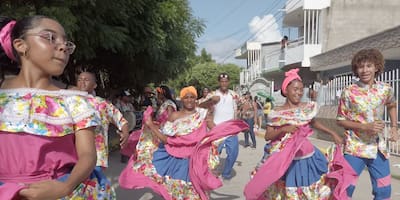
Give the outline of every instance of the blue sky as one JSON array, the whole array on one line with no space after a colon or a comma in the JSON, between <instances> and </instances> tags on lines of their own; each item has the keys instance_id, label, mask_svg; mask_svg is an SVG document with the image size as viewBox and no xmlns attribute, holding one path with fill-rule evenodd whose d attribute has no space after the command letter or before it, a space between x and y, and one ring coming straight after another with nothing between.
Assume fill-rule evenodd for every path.
<instances>
[{"instance_id":1,"label":"blue sky","mask_svg":"<svg viewBox=\"0 0 400 200\"><path fill-rule=\"evenodd\" d=\"M281 27L282 12L277 9L282 9L286 1L282 0L188 0L193 11L194 16L205 21L206 28L202 36L196 41L200 51L204 47L208 53L211 53L213 58L219 63L234 63L244 67L246 62L243 60L238 60L234 58L234 49L241 47L247 41L270 42L279 41L284 34Z\"/></svg>"}]
</instances>

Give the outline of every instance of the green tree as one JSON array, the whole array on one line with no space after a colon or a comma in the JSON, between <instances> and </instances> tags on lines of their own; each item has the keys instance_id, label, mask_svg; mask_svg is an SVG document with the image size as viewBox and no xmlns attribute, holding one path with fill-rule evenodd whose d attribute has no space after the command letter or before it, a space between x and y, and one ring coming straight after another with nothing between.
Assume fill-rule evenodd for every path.
<instances>
[{"instance_id":1,"label":"green tree","mask_svg":"<svg viewBox=\"0 0 400 200\"><path fill-rule=\"evenodd\" d=\"M191 68L168 82L168 85L174 88L178 91L182 88L186 86L191 85L195 86L198 91L205 87L207 87L213 90L218 89L218 78L217 78L220 73L225 72L230 75L230 83L232 87L239 84L240 74L240 67L234 64L225 64L221 65L214 62L208 62L204 63L200 63Z\"/></svg>"},{"instance_id":2,"label":"green tree","mask_svg":"<svg viewBox=\"0 0 400 200\"><path fill-rule=\"evenodd\" d=\"M55 18L65 27L68 36L77 44L77 50L72 56L62 79L74 83L75 81L75 74L82 69L88 69L102 75L103 84L107 89L120 88L139 88L150 82L159 83L175 76L180 72L190 67L190 58L193 58L196 50L195 40L204 31L204 23L193 16L187 0L74 0L3 0L0 6L0 12L4 15L10 16L18 19L27 15L41 14Z\"/></svg>"}]
</instances>

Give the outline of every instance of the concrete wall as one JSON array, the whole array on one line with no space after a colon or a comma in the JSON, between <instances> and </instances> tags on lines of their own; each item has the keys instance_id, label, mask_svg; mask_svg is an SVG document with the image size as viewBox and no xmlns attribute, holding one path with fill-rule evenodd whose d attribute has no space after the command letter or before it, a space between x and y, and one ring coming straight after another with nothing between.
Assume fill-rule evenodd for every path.
<instances>
[{"instance_id":1,"label":"concrete wall","mask_svg":"<svg viewBox=\"0 0 400 200\"><path fill-rule=\"evenodd\" d=\"M323 10L321 14L321 22L323 26L321 37L322 41L322 52L324 52L363 38L383 31L390 28L400 25L400 0L334 0L329 8Z\"/></svg>"}]
</instances>

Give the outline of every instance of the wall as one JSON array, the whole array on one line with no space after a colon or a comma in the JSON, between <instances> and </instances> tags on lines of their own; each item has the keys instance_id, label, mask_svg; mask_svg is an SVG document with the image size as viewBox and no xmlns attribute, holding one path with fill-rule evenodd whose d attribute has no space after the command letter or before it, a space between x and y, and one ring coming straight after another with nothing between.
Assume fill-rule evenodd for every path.
<instances>
[{"instance_id":1,"label":"wall","mask_svg":"<svg viewBox=\"0 0 400 200\"><path fill-rule=\"evenodd\" d=\"M333 0L329 8L323 10L321 14L323 25L321 37L322 41L322 50L323 52L342 46L346 44L383 31L390 28L400 25L400 14L399 10L400 6L400 1L398 0Z\"/></svg>"}]
</instances>

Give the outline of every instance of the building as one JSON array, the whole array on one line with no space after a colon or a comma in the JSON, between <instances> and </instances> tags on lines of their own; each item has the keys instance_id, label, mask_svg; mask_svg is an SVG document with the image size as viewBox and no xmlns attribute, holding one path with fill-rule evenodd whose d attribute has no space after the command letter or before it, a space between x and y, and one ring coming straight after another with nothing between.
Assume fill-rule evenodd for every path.
<instances>
[{"instance_id":1,"label":"building","mask_svg":"<svg viewBox=\"0 0 400 200\"><path fill-rule=\"evenodd\" d=\"M329 80L324 96L322 105L331 106L325 116L334 124L336 99L341 90L353 80L350 64L353 56L357 51L367 48L377 48L382 52L386 60L385 72L379 79L391 83L395 90L395 94L399 99L400 87L399 79L400 57L400 14L400 1L396 0L373 1L365 0L287 0L284 10L285 14L282 22L283 27L289 29L288 41L285 45L267 44L260 44L257 49L252 49L251 52L256 51L257 56L252 58L258 61L248 62L247 68L242 72L244 78L242 83L249 86L255 81L254 76L245 76L248 71L255 74L259 74L268 81L274 82L275 90L279 88L284 77L284 72L292 68L301 68L300 73L307 86L318 80ZM245 58L249 60L250 53L246 43L241 50L237 50L236 58L241 59ZM279 51L278 56L272 52ZM253 63L257 63L259 67L255 67ZM396 154L400 154L398 148Z\"/></svg>"}]
</instances>

